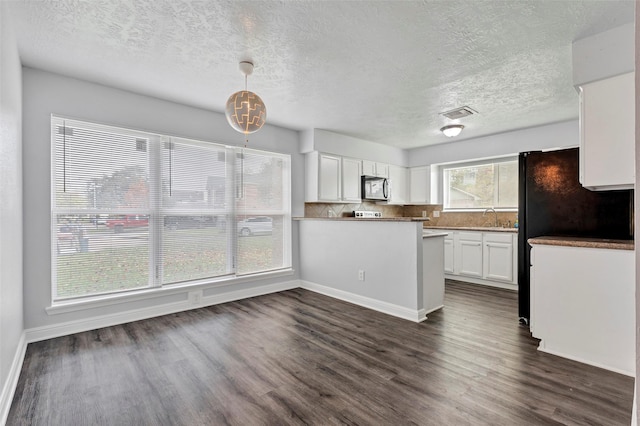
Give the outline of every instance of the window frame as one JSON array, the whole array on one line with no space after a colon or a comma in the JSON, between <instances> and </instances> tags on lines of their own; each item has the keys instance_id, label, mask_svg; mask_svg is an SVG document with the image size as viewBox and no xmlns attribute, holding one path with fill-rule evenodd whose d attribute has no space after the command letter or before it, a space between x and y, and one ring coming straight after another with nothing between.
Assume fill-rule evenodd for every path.
<instances>
[{"instance_id":1,"label":"window frame","mask_svg":"<svg viewBox=\"0 0 640 426\"><path fill-rule=\"evenodd\" d=\"M50 219L51 254L51 309L55 310L86 303L98 305L114 300L144 297L159 292L173 292L177 289L220 286L236 282L245 282L253 277L257 279L272 275L290 274L292 270L292 244L291 205L292 160L290 154L262 150L166 135L61 116L52 114L50 121L51 144ZM165 283L162 275L163 263L162 257L163 221L164 215L179 211L165 208L162 202L162 176L163 172L162 151L164 144L173 140L206 147L212 145L223 150L226 154L226 172L225 181L226 191L224 212L226 219L227 273L205 278ZM147 154L149 205L147 209L136 208L135 212L128 208L109 209L101 208L59 207L56 200L58 161L56 154L56 133L54 129L61 121L67 128L78 124L92 130L114 133L121 132L126 135L147 139ZM110 215L145 214L149 217L148 238L148 262L149 278L146 286L59 297L58 292L58 272L57 267L59 254L56 249L58 226L57 219L60 214L77 215ZM282 239L282 267L280 267L239 274L237 265L238 247L238 234L236 230L239 214L237 210L235 188L238 183L242 184L242 179L238 178L235 162L237 154L246 151L281 159L285 165L283 171L283 202L282 209L266 212L255 212L257 217L267 214L283 216ZM184 213L195 214L187 209Z\"/></svg>"},{"instance_id":2,"label":"window frame","mask_svg":"<svg viewBox=\"0 0 640 426\"><path fill-rule=\"evenodd\" d=\"M489 165L512 162L518 162L518 155L505 156L471 160L467 161L451 163L445 163L437 165L438 169L438 176L440 180L439 190L441 191L441 199L443 212L482 212L489 208L493 208L497 211L508 212L518 212L518 205L511 207L498 207L492 206L472 208L474 207L460 208L448 207L449 196L448 195L448 180L446 176L446 170ZM498 189L495 184L496 178L494 178L494 202L498 194ZM498 174L497 179L500 179Z\"/></svg>"}]
</instances>

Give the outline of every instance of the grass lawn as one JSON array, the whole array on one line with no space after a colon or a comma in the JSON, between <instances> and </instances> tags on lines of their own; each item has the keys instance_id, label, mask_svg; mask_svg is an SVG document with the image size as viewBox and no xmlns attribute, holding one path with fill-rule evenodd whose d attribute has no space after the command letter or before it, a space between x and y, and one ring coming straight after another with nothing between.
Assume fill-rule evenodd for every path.
<instances>
[{"instance_id":1,"label":"grass lawn","mask_svg":"<svg viewBox=\"0 0 640 426\"><path fill-rule=\"evenodd\" d=\"M100 249L94 246L89 252L62 254L57 257L57 298L63 298L140 288L149 286L149 245L146 238L135 245L119 245L115 242ZM217 228L205 228L203 229L169 230L165 232L163 243L163 284L224 275L227 271L227 247L226 234ZM238 273L247 273L273 268L277 235L242 237L238 239ZM91 238L89 242L91 248Z\"/></svg>"}]
</instances>

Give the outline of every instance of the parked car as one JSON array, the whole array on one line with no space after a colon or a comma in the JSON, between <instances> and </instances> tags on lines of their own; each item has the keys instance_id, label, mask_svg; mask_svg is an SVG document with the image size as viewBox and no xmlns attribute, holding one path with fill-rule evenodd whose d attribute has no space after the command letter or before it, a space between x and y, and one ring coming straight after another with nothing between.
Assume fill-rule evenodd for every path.
<instances>
[{"instance_id":1,"label":"parked car","mask_svg":"<svg viewBox=\"0 0 640 426\"><path fill-rule=\"evenodd\" d=\"M149 222L147 215L126 215L119 218L112 219L106 220L106 227L113 229L115 233L120 233L127 229L140 227L144 227L148 226Z\"/></svg>"},{"instance_id":2,"label":"parked car","mask_svg":"<svg viewBox=\"0 0 640 426\"><path fill-rule=\"evenodd\" d=\"M243 236L260 235L267 235L272 233L272 217L262 216L257 217L252 217L241 221L237 223L237 228L239 235Z\"/></svg>"}]
</instances>

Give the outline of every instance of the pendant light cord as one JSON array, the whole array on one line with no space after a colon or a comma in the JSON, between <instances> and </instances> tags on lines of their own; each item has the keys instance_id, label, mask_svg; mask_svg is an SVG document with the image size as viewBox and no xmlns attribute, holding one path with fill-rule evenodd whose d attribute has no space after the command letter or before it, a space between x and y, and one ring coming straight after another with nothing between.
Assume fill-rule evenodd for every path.
<instances>
[{"instance_id":1,"label":"pendant light cord","mask_svg":"<svg viewBox=\"0 0 640 426\"><path fill-rule=\"evenodd\" d=\"M248 134L245 130L244 135L245 133L245 143L244 148L246 148L248 144ZM248 78L247 74L245 74L245 92L248 91L247 86L247 82Z\"/></svg>"}]
</instances>

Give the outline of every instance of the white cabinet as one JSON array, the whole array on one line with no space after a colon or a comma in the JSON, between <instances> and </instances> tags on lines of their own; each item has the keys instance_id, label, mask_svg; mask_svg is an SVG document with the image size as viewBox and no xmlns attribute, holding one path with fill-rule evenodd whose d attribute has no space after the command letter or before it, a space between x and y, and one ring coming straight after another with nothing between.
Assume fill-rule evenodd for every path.
<instances>
[{"instance_id":1,"label":"white cabinet","mask_svg":"<svg viewBox=\"0 0 640 426\"><path fill-rule=\"evenodd\" d=\"M414 167L409 169L409 204L430 204L430 193L431 185L430 180L430 166L424 166L420 167Z\"/></svg>"},{"instance_id":2,"label":"white cabinet","mask_svg":"<svg viewBox=\"0 0 640 426\"><path fill-rule=\"evenodd\" d=\"M314 152L306 154L305 161L306 175L305 202L360 202L360 179L361 169L360 160L351 159L329 154Z\"/></svg>"},{"instance_id":3,"label":"white cabinet","mask_svg":"<svg viewBox=\"0 0 640 426\"><path fill-rule=\"evenodd\" d=\"M399 166L389 165L389 182L390 196L387 204L406 204L408 200L407 197L407 169Z\"/></svg>"},{"instance_id":4,"label":"white cabinet","mask_svg":"<svg viewBox=\"0 0 640 426\"><path fill-rule=\"evenodd\" d=\"M482 233L472 232L459 232L457 235L457 240L454 244L455 255L457 265L454 265L454 270L456 274L480 278L483 278L483 264Z\"/></svg>"},{"instance_id":5,"label":"white cabinet","mask_svg":"<svg viewBox=\"0 0 640 426\"><path fill-rule=\"evenodd\" d=\"M448 235L444 237L444 272L448 274L454 274L454 264L455 258L453 233L449 233Z\"/></svg>"},{"instance_id":6,"label":"white cabinet","mask_svg":"<svg viewBox=\"0 0 640 426\"><path fill-rule=\"evenodd\" d=\"M490 232L442 229L449 234L444 239L444 271L448 277L463 281L500 287L514 289L517 284L517 234L510 232Z\"/></svg>"},{"instance_id":7,"label":"white cabinet","mask_svg":"<svg viewBox=\"0 0 640 426\"><path fill-rule=\"evenodd\" d=\"M586 188L595 190L633 189L635 179L635 95L634 72L629 73L585 84L580 87L580 182Z\"/></svg>"},{"instance_id":8,"label":"white cabinet","mask_svg":"<svg viewBox=\"0 0 640 426\"><path fill-rule=\"evenodd\" d=\"M341 196L341 181L340 177L341 169L341 158L336 156L320 154L319 159L319 171L318 176L319 184L318 186L319 200L333 200L338 201Z\"/></svg>"},{"instance_id":9,"label":"white cabinet","mask_svg":"<svg viewBox=\"0 0 640 426\"><path fill-rule=\"evenodd\" d=\"M483 279L504 281L509 282L513 282L514 274L514 243L512 235L500 233L483 233Z\"/></svg>"},{"instance_id":10,"label":"white cabinet","mask_svg":"<svg viewBox=\"0 0 640 426\"><path fill-rule=\"evenodd\" d=\"M387 164L375 162L367 160L362 160L362 169L363 175L388 178L389 176L389 165Z\"/></svg>"},{"instance_id":11,"label":"white cabinet","mask_svg":"<svg viewBox=\"0 0 640 426\"><path fill-rule=\"evenodd\" d=\"M633 376L635 375L635 251L597 248L540 245L533 243L531 254L532 263L531 290L531 330L534 337L540 339L539 350Z\"/></svg>"},{"instance_id":12,"label":"white cabinet","mask_svg":"<svg viewBox=\"0 0 640 426\"><path fill-rule=\"evenodd\" d=\"M360 160L349 158L342 158L342 200L345 201L361 202L361 174L362 176L361 166L362 162Z\"/></svg>"}]
</instances>

